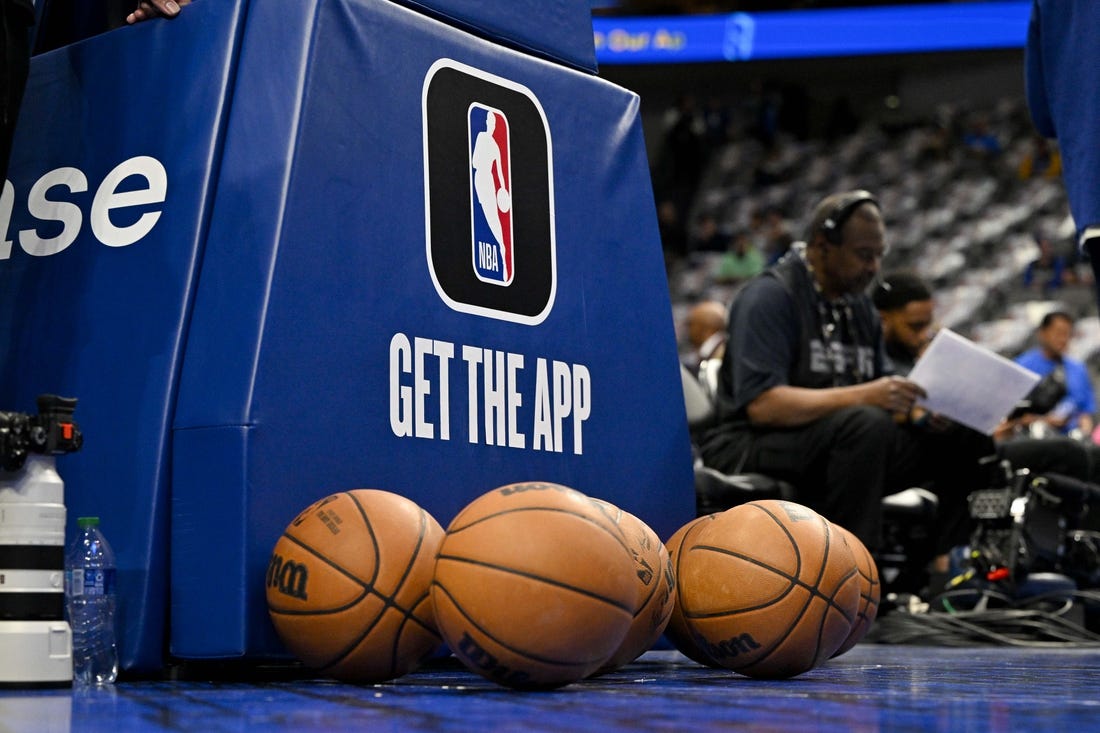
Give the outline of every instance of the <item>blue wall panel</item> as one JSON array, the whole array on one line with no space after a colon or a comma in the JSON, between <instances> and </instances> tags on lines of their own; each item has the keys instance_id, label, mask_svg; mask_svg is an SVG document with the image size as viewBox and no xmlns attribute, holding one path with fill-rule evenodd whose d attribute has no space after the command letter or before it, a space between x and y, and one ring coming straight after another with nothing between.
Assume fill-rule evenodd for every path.
<instances>
[{"instance_id":1,"label":"blue wall panel","mask_svg":"<svg viewBox=\"0 0 1100 733\"><path fill-rule=\"evenodd\" d=\"M12 187L0 204L7 226L0 258L0 408L34 412L36 394L50 392L78 398L76 418L86 436L83 451L57 461L66 485L69 537L80 515L99 515L119 560L121 662L127 668L161 666L166 630L169 447L172 412L195 275L200 266L207 211L218 166L226 96L231 82L240 9L236 3L199 3L176 22L126 28L34 58L8 177Z\"/></svg>"},{"instance_id":2,"label":"blue wall panel","mask_svg":"<svg viewBox=\"0 0 1100 733\"><path fill-rule=\"evenodd\" d=\"M216 202L186 355L177 414L177 444L200 445L213 456L241 449L241 461L175 461L173 477L173 653L185 657L280 653L265 614L263 577L271 549L284 527L303 506L334 491L367 486L399 492L419 501L445 526L467 501L500 484L529 479L558 481L619 504L667 536L694 512L690 459L669 303L635 96L587 74L532 58L383 0L301 2L293 24L281 3L256 4L249 11ZM554 287L530 317L508 315L525 304L468 275L475 252L469 231L478 208L469 178L469 104L502 110L510 125L516 284L546 263L544 246L553 246ZM536 443L541 358L549 385L558 361L582 403L561 422L562 451ZM516 365L494 444L486 444L484 368L476 366L477 394L469 400L472 357L464 358L464 346ZM469 303L447 303L437 282L467 279ZM243 542L243 565L216 562L221 549ZM402 393L415 393L418 377L426 387L423 412L402 402ZM430 345L418 371L401 346ZM405 437L403 421L410 408L422 425ZM226 510L240 515L207 523L203 517ZM442 365L446 366L449 396L444 410ZM243 503L219 498L243 490ZM426 197L426 178L440 185ZM557 426L551 411L541 426ZM188 603L206 591L202 606ZM547 398L565 400L560 388Z\"/></svg>"}]
</instances>

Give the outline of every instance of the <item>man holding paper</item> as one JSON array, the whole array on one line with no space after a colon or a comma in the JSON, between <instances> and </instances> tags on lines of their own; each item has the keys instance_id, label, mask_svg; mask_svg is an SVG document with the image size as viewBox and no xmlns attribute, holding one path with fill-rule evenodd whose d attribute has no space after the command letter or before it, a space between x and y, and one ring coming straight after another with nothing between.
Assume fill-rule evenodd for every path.
<instances>
[{"instance_id":1,"label":"man holding paper","mask_svg":"<svg viewBox=\"0 0 1100 733\"><path fill-rule=\"evenodd\" d=\"M998 456L1008 460L1013 469L1028 469L1034 473L1054 473L1095 484L1100 483L1100 447L1056 434L1041 439L1017 434L1014 429L1020 419L1004 420L1005 413L1013 406L1013 394L1019 394L1038 380L1036 375L1024 375L1014 393L993 377L998 369L1013 369L992 352L982 356L984 366L977 371L976 381L966 384L959 359L951 359L947 380L959 382L968 399L984 403L1001 400L993 409ZM934 304L932 292L919 276L912 272L898 271L886 274L874 289L871 297L883 321L885 351L896 374L908 375L929 346L934 328ZM913 414L913 419L927 425L930 430L953 431L962 429L959 424L918 407ZM971 344L972 349L982 348Z\"/></svg>"},{"instance_id":2,"label":"man holding paper","mask_svg":"<svg viewBox=\"0 0 1100 733\"><path fill-rule=\"evenodd\" d=\"M990 438L972 430L962 440L915 428L900 420L926 392L914 381L885 373L881 323L866 290L878 274L885 251L885 228L877 200L867 191L851 191L828 196L814 210L806 238L781 261L747 284L731 306L728 345L718 382L718 424L702 441L701 451L705 464L723 472L757 472L788 480L795 486L798 500L855 533L872 551L880 545L882 496L928 481L940 500L935 571L946 570L946 551L969 538L969 521L966 498L971 490L986 487L986 472L978 460L993 451Z\"/></svg>"}]
</instances>

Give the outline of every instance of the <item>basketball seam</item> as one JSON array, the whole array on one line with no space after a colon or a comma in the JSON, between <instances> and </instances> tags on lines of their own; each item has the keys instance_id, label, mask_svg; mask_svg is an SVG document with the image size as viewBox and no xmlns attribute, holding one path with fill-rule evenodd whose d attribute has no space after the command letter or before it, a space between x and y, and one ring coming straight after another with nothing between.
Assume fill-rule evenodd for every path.
<instances>
[{"instance_id":1,"label":"basketball seam","mask_svg":"<svg viewBox=\"0 0 1100 733\"><path fill-rule=\"evenodd\" d=\"M447 535L455 535L491 519L510 514L531 511L544 511L573 516L598 528L615 539L626 552L630 553L631 551L625 540L624 532L616 523L615 528L617 532L611 532L610 528L588 516L568 508L560 507L532 506L513 507L488 514L460 527L448 527ZM613 521L597 507L596 507L607 521Z\"/></svg>"},{"instance_id":2,"label":"basketball seam","mask_svg":"<svg viewBox=\"0 0 1100 733\"><path fill-rule=\"evenodd\" d=\"M789 585L780 595L761 604L735 610L710 613L688 613L682 606L682 612L686 618L700 619L725 617L756 610L775 604L788 596L797 588L803 588L813 595L815 591L798 578L790 575L773 566L769 565L749 556L723 548L707 545L696 545L689 548L689 551L709 551L743 560L750 563L772 571L778 576L788 581Z\"/></svg>"},{"instance_id":3,"label":"basketball seam","mask_svg":"<svg viewBox=\"0 0 1100 733\"><path fill-rule=\"evenodd\" d=\"M591 591L533 573L495 564L454 555L440 554L437 558L437 569L439 563L445 560L477 566L541 582L551 586L570 591L596 600L621 610L633 617L633 609L612 599L598 594Z\"/></svg>"},{"instance_id":4,"label":"basketball seam","mask_svg":"<svg viewBox=\"0 0 1100 733\"><path fill-rule=\"evenodd\" d=\"M371 590L385 605L369 625L332 660L322 667L321 671L334 667L344 661L369 635L382 620L391 608L401 614L406 621L412 618L426 629L433 632L435 631L414 616L409 609L405 609L397 603L396 599L420 554L426 534L427 523L424 511L421 507L419 514L420 526L416 543L410 557L406 563L404 572L394 589L391 596L387 596L375 590L372 585ZM375 556L380 559L376 564L376 580L382 565L378 544L375 538ZM365 522L369 523L364 508L353 494L352 499L360 509ZM390 656L389 673L391 677L396 666L396 654Z\"/></svg>"},{"instance_id":5,"label":"basketball seam","mask_svg":"<svg viewBox=\"0 0 1100 733\"><path fill-rule=\"evenodd\" d=\"M412 605L412 611L401 621L393 638L393 642L391 646L391 658L393 661L390 671L391 676L397 673L397 665L398 653L400 649L400 644L405 628L410 621L415 621L420 626L431 633L437 640L436 646L442 642L441 636L436 628L431 628L416 616L416 610L426 598L431 606L430 593L430 583L428 588Z\"/></svg>"},{"instance_id":6,"label":"basketball seam","mask_svg":"<svg viewBox=\"0 0 1100 733\"><path fill-rule=\"evenodd\" d=\"M594 663L596 660L584 661L572 661L558 660L540 656L515 647L502 641L474 620L445 586L433 580L432 587L436 588L448 598L458 613L475 629L491 641L510 652L539 663L560 667L579 667Z\"/></svg>"},{"instance_id":7,"label":"basketball seam","mask_svg":"<svg viewBox=\"0 0 1100 733\"><path fill-rule=\"evenodd\" d=\"M712 522L715 515L707 515L694 521L698 523L688 527L675 550L676 557L673 566L675 581L675 601L669 618L678 610L681 616L685 621L689 618L684 611L684 604L682 596L683 585L679 580L680 576L681 564L686 553L683 550L685 544L691 535L705 525L705 521L699 521L709 517ZM694 644L693 650L713 664L719 664L700 644ZM690 638L693 633L689 625L685 630ZM673 549L667 546L670 556L673 554Z\"/></svg>"}]
</instances>

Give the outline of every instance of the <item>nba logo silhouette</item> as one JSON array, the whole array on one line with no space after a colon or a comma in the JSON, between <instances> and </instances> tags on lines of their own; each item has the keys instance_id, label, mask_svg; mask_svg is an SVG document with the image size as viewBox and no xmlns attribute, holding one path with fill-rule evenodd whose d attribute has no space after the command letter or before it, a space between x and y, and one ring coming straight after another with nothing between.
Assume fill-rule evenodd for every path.
<instances>
[{"instance_id":1,"label":"nba logo silhouette","mask_svg":"<svg viewBox=\"0 0 1100 733\"><path fill-rule=\"evenodd\" d=\"M502 285L510 285L513 281L511 194L509 163L510 157L508 121L502 112L474 103L470 108L468 118L470 149L470 196L472 233L472 258L475 275L482 281Z\"/></svg>"},{"instance_id":2,"label":"nba logo silhouette","mask_svg":"<svg viewBox=\"0 0 1100 733\"><path fill-rule=\"evenodd\" d=\"M557 286L551 133L544 110L529 88L450 59L438 59L426 73L422 98L423 121L426 258L431 279L440 298L455 311L530 325L542 323L552 310Z\"/></svg>"}]
</instances>

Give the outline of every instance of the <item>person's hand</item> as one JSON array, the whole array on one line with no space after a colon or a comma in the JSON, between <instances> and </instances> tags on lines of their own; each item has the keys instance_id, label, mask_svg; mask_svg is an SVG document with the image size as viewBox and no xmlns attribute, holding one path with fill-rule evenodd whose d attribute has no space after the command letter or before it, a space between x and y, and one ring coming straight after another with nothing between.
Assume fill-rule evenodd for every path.
<instances>
[{"instance_id":1,"label":"person's hand","mask_svg":"<svg viewBox=\"0 0 1100 733\"><path fill-rule=\"evenodd\" d=\"M1048 425L1056 429L1060 430L1065 427L1068 421L1068 417L1056 411L1053 411L1039 418Z\"/></svg>"},{"instance_id":2,"label":"person's hand","mask_svg":"<svg viewBox=\"0 0 1100 733\"><path fill-rule=\"evenodd\" d=\"M182 6L189 4L191 0L140 0L136 9L127 16L126 22L132 24L158 17L173 18L179 14Z\"/></svg>"},{"instance_id":3,"label":"person's hand","mask_svg":"<svg viewBox=\"0 0 1100 733\"><path fill-rule=\"evenodd\" d=\"M926 424L928 429L932 432L942 433L952 428L955 423L949 418L939 413L929 413Z\"/></svg>"},{"instance_id":4,"label":"person's hand","mask_svg":"<svg viewBox=\"0 0 1100 733\"><path fill-rule=\"evenodd\" d=\"M926 396L925 390L910 379L894 376L880 378L866 384L868 395L867 402L880 407L890 412L907 415L913 407L917 399Z\"/></svg>"}]
</instances>

